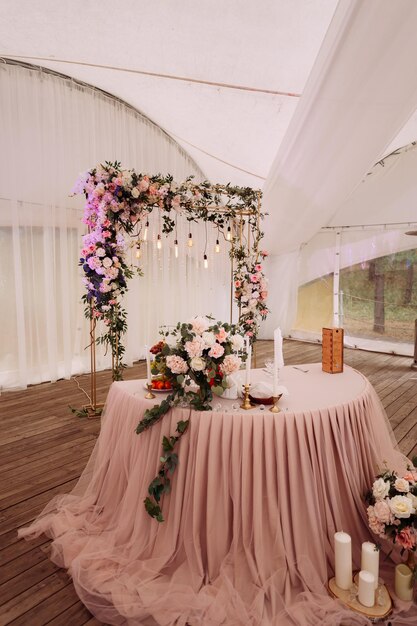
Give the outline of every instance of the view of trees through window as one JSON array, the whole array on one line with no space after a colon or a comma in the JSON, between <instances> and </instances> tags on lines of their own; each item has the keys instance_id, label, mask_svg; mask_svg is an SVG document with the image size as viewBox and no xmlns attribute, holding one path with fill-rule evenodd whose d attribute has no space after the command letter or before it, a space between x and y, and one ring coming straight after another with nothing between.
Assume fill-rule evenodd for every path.
<instances>
[{"instance_id":1,"label":"view of trees through window","mask_svg":"<svg viewBox=\"0 0 417 626\"><path fill-rule=\"evenodd\" d=\"M382 339L413 343L415 322L417 315L417 248L381 257L345 268L340 272L340 283L341 301L343 308L343 325L347 333L352 336Z\"/></svg>"}]
</instances>

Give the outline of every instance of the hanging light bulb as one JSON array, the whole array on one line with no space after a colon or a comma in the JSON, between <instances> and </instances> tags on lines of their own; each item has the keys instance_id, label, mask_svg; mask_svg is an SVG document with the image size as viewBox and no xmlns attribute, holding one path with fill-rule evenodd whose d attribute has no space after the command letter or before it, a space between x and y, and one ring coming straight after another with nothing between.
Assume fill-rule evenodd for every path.
<instances>
[{"instance_id":1,"label":"hanging light bulb","mask_svg":"<svg viewBox=\"0 0 417 626\"><path fill-rule=\"evenodd\" d=\"M220 246L219 241L220 240L216 239L215 250L216 253L219 253L220 251Z\"/></svg>"},{"instance_id":2,"label":"hanging light bulb","mask_svg":"<svg viewBox=\"0 0 417 626\"><path fill-rule=\"evenodd\" d=\"M204 254L204 260L203 264L205 269L209 268L208 267L208 263L207 254Z\"/></svg>"},{"instance_id":3,"label":"hanging light bulb","mask_svg":"<svg viewBox=\"0 0 417 626\"><path fill-rule=\"evenodd\" d=\"M149 222L147 219L145 226L143 237L143 241L147 241L148 234Z\"/></svg>"},{"instance_id":4,"label":"hanging light bulb","mask_svg":"<svg viewBox=\"0 0 417 626\"><path fill-rule=\"evenodd\" d=\"M136 253L136 259L140 259L142 254L140 244L137 246Z\"/></svg>"},{"instance_id":5,"label":"hanging light bulb","mask_svg":"<svg viewBox=\"0 0 417 626\"><path fill-rule=\"evenodd\" d=\"M178 241L179 240L175 239L174 244L174 250L175 258L178 258L179 252L178 245Z\"/></svg>"},{"instance_id":6,"label":"hanging light bulb","mask_svg":"<svg viewBox=\"0 0 417 626\"><path fill-rule=\"evenodd\" d=\"M190 246L190 249L193 245L193 241L192 234L190 231L188 240L187 244L189 248Z\"/></svg>"},{"instance_id":7,"label":"hanging light bulb","mask_svg":"<svg viewBox=\"0 0 417 626\"><path fill-rule=\"evenodd\" d=\"M160 250L161 250L162 246L161 236L162 235L158 234L157 239L157 249Z\"/></svg>"},{"instance_id":8,"label":"hanging light bulb","mask_svg":"<svg viewBox=\"0 0 417 626\"><path fill-rule=\"evenodd\" d=\"M226 238L227 241L231 241L231 229L230 224L227 229Z\"/></svg>"}]
</instances>

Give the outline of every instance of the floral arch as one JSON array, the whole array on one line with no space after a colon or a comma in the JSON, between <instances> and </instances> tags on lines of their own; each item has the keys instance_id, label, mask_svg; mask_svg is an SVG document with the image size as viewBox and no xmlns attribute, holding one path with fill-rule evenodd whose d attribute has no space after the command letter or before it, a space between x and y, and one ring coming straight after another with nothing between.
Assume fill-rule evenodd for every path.
<instances>
[{"instance_id":1,"label":"floral arch","mask_svg":"<svg viewBox=\"0 0 417 626\"><path fill-rule=\"evenodd\" d=\"M113 361L113 380L122 378L124 348L121 338L127 327L126 312L120 302L128 287L128 281L136 271L127 263L125 233L134 239L138 252L147 235L148 217L153 210L160 211L163 235L174 233L177 217L193 222L202 221L213 225L230 243L230 257L232 264L234 299L239 308L238 326L241 333L255 340L259 329L260 321L266 318L268 311L267 304L268 286L261 263L268 253L259 248L263 234L260 225L264 215L261 211L261 192L252 188L227 185L213 185L207 181L196 183L191 176L181 183L176 183L171 175L148 175L122 168L119 162L106 162L95 167L78 179L74 192L84 194L86 198L83 220L90 231L84 236L80 263L84 269L86 292L84 296L85 314L94 323L102 319L108 330L95 341L111 346Z\"/></svg>"}]
</instances>

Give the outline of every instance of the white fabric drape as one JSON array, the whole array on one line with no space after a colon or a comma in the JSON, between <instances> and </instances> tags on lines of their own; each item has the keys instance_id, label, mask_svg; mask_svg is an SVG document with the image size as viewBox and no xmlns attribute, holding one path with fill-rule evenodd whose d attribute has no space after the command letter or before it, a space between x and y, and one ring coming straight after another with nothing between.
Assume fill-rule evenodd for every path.
<instances>
[{"instance_id":1,"label":"white fabric drape","mask_svg":"<svg viewBox=\"0 0 417 626\"><path fill-rule=\"evenodd\" d=\"M266 236L265 245L273 254L280 255L297 250L326 224L352 192L415 110L417 105L417 40L414 34L417 27L417 4L412 0L400 0L394 3L389 0L342 0L339 4L301 99L264 185L264 206L270 215ZM292 281L292 291L280 291L280 305L285 311L293 300L298 281ZM270 301L271 310L276 311L275 302ZM275 325L282 322L275 313ZM289 304L282 307L283 298Z\"/></svg>"},{"instance_id":2,"label":"white fabric drape","mask_svg":"<svg viewBox=\"0 0 417 626\"><path fill-rule=\"evenodd\" d=\"M5 388L52 380L88 370L88 324L83 315L81 274L78 261L84 227L81 221L83 200L69 197L78 174L105 160L120 160L123 166L150 173L172 173L175 179L181 181L191 174L202 180L202 173L184 151L159 128L124 104L96 90L38 70L0 64L0 173L0 292L1 296L0 319L0 386ZM165 237L163 250L159 253L151 242L159 225L155 224L150 234L151 240L145 253L145 277L132 280L132 292L126 300L129 319L126 360L130 362L143 354L143 345L158 338L158 324L170 324L196 314L209 312L228 320L229 310L227 306L230 280L230 263L225 250L215 259L211 259L213 233L209 232L208 251L210 265L203 275L202 260L205 243L205 229L192 226L196 246L186 254L184 226L179 223L178 236L180 247L179 269L175 270ZM98 367L108 366L110 357L99 350Z\"/></svg>"}]
</instances>

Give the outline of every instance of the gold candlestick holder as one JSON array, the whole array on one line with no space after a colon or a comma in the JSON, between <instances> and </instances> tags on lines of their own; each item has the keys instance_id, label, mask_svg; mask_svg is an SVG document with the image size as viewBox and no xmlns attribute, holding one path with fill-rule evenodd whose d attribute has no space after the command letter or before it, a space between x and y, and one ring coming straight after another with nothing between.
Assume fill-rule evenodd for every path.
<instances>
[{"instance_id":1,"label":"gold candlestick holder","mask_svg":"<svg viewBox=\"0 0 417 626\"><path fill-rule=\"evenodd\" d=\"M273 396L273 403L271 409L270 407L270 412L277 413L281 412L281 410L278 406L278 403L280 399L282 396L282 394L277 395L279 396Z\"/></svg>"},{"instance_id":2,"label":"gold candlestick holder","mask_svg":"<svg viewBox=\"0 0 417 626\"><path fill-rule=\"evenodd\" d=\"M244 390L243 402L240 406L241 409L248 410L254 408L254 405L251 404L249 397L250 384L244 384L242 386Z\"/></svg>"},{"instance_id":3,"label":"gold candlestick holder","mask_svg":"<svg viewBox=\"0 0 417 626\"><path fill-rule=\"evenodd\" d=\"M156 397L155 394L152 393L152 385L149 383L147 383L146 387L147 385L148 392L145 396L146 399L152 399Z\"/></svg>"}]
</instances>

